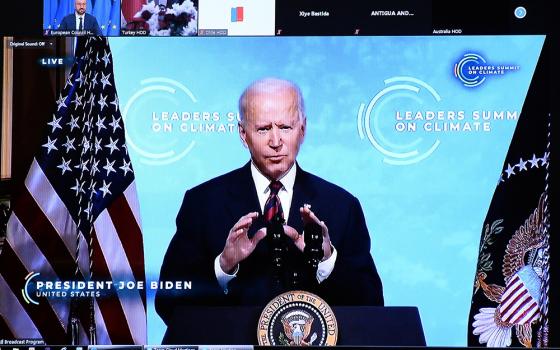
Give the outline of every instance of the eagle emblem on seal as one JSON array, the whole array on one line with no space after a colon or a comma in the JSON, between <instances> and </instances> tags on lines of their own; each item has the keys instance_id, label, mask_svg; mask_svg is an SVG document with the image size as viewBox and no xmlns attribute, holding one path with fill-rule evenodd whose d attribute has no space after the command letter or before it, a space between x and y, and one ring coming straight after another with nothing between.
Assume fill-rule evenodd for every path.
<instances>
[{"instance_id":1,"label":"eagle emblem on seal","mask_svg":"<svg viewBox=\"0 0 560 350\"><path fill-rule=\"evenodd\" d=\"M318 336L315 332L310 340L306 341L310 334L314 319L308 312L297 310L288 313L282 317L281 321L283 326L284 332L289 341L289 346L311 346Z\"/></svg>"},{"instance_id":2,"label":"eagle emblem on seal","mask_svg":"<svg viewBox=\"0 0 560 350\"><path fill-rule=\"evenodd\" d=\"M532 347L532 327L540 318L540 308L541 286L543 273L544 239L544 195L541 195L537 208L514 233L507 245L503 261L502 270L505 286L485 282L487 275L483 270L478 269L475 282L475 294L481 288L487 299L498 304L496 307L488 307L480 308L478 313L474 315L473 334L479 337L480 344L485 344L489 347L507 347L511 345L513 331L521 344L527 347Z\"/></svg>"}]
</instances>

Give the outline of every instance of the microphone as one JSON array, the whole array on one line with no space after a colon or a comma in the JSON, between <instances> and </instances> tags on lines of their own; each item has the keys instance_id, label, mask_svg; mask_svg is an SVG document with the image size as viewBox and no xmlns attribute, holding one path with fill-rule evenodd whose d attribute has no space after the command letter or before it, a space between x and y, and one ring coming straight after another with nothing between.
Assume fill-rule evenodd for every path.
<instances>
[{"instance_id":1,"label":"microphone","mask_svg":"<svg viewBox=\"0 0 560 350\"><path fill-rule=\"evenodd\" d=\"M285 253L287 249L283 227L283 218L279 215L277 213L267 225L267 233L266 237L269 246L271 259L273 277L275 284L280 288L285 262Z\"/></svg>"},{"instance_id":2,"label":"microphone","mask_svg":"<svg viewBox=\"0 0 560 350\"><path fill-rule=\"evenodd\" d=\"M305 279L308 288L312 289L318 285L316 277L318 266L324 256L323 247L322 249L323 239L322 230L321 226L314 222L309 222L304 227L304 233L305 247L303 252L304 258Z\"/></svg>"}]
</instances>

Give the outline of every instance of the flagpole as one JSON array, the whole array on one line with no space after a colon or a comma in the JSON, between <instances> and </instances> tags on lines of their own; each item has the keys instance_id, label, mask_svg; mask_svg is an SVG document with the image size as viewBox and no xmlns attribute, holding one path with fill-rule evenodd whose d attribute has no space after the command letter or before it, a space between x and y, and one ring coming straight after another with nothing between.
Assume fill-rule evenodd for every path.
<instances>
[{"instance_id":1,"label":"flagpole","mask_svg":"<svg viewBox=\"0 0 560 350\"><path fill-rule=\"evenodd\" d=\"M78 314L78 302L76 297L71 297L70 304L69 322L67 332L70 338L70 345L79 345L79 322L77 314ZM80 245L80 219L78 219L75 235L76 239L75 262L75 266L74 279L77 280L79 279L80 271L79 267ZM78 56L78 38L74 38L72 41L72 52L74 53L74 57L77 58ZM79 202L81 202L81 191L79 194ZM83 64L83 62L80 62L79 65ZM83 177L83 171L82 174ZM91 275L91 269L90 272Z\"/></svg>"},{"instance_id":2,"label":"flagpole","mask_svg":"<svg viewBox=\"0 0 560 350\"><path fill-rule=\"evenodd\" d=\"M93 247L94 243L93 216L93 201L92 197L94 189L90 187L90 194L89 199L87 202L87 208L92 208L88 215L89 237L89 279L93 281L94 262L93 256L94 252ZM90 345L97 345L95 313L95 296L91 296L89 300L89 315L90 319L89 326L89 331ZM95 155L93 146L89 150L89 160L90 164L93 164ZM88 120L91 126L93 123L93 119L91 113L93 106L93 102L88 116ZM93 144L93 128L89 128L89 139ZM92 177L89 182L93 181ZM95 39L101 39L96 37Z\"/></svg>"},{"instance_id":3,"label":"flagpole","mask_svg":"<svg viewBox=\"0 0 560 350\"><path fill-rule=\"evenodd\" d=\"M94 252L93 248L94 244L94 240L93 219L94 215L93 210L93 197L94 189L90 185L88 199L86 202L86 207L88 210L87 220L88 218L89 244L89 280L93 280L93 276L94 266L93 262L94 260L93 256ZM90 296L88 306L89 316L89 335L90 345L97 345L95 314L95 296ZM89 157L88 162L93 165L95 156L94 148L93 146L89 148ZM90 106L90 110L88 116L88 121L89 125L93 125L93 118L92 116L93 102ZM93 145L93 126L89 130L88 138ZM98 37L88 38L88 40L104 40ZM93 177L90 178L90 183L93 183ZM88 71L88 80L90 74ZM88 81L88 85L92 83ZM89 68L89 63L86 67ZM84 113L85 111L85 105L84 107Z\"/></svg>"}]
</instances>

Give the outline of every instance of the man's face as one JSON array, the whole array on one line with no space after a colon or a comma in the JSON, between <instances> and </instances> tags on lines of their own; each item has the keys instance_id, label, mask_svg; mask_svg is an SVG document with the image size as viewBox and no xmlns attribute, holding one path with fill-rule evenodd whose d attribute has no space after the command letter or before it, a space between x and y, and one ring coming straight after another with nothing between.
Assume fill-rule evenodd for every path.
<instances>
[{"instance_id":1,"label":"man's face","mask_svg":"<svg viewBox=\"0 0 560 350\"><path fill-rule=\"evenodd\" d=\"M251 93L248 97L248 105L244 122L239 127L240 136L243 142L249 149L253 161L258 169L271 180L278 179L290 170L294 163L305 134L305 119L301 120L297 110L297 94L290 88L285 87L272 91L260 91Z\"/></svg>"},{"instance_id":2,"label":"man's face","mask_svg":"<svg viewBox=\"0 0 560 350\"><path fill-rule=\"evenodd\" d=\"M75 9L78 14L83 15L86 11L86 0L76 0L75 3Z\"/></svg>"}]
</instances>

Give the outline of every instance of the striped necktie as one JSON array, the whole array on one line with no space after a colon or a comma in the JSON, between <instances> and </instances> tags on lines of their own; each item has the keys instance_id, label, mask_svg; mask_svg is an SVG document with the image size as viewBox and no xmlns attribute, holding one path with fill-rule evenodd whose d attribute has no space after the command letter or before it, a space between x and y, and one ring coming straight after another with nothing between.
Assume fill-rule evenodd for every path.
<instances>
[{"instance_id":1,"label":"striped necktie","mask_svg":"<svg viewBox=\"0 0 560 350\"><path fill-rule=\"evenodd\" d=\"M264 209L264 215L266 222L270 222L274 216L278 214L284 220L284 216L278 193L283 186L281 182L275 180L271 182L269 186L270 192L269 196L265 204Z\"/></svg>"}]
</instances>

